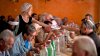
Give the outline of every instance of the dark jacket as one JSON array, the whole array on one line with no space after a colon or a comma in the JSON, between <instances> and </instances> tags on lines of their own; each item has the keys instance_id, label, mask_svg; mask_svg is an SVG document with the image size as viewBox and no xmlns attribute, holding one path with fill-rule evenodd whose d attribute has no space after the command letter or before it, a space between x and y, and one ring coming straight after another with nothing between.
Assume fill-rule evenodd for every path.
<instances>
[{"instance_id":1,"label":"dark jacket","mask_svg":"<svg viewBox=\"0 0 100 56\"><path fill-rule=\"evenodd\" d=\"M87 35L92 38L96 46L97 51L98 55L99 56L100 56L100 40L98 36L97 36L95 32L91 32L91 33Z\"/></svg>"}]
</instances>

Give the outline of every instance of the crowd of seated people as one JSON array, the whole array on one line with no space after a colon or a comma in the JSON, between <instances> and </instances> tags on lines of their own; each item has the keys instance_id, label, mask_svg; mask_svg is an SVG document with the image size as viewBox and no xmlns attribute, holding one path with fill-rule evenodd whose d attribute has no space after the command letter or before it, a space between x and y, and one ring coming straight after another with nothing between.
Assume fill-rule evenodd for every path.
<instances>
[{"instance_id":1,"label":"crowd of seated people","mask_svg":"<svg viewBox=\"0 0 100 56\"><path fill-rule=\"evenodd\" d=\"M15 18L13 18L10 14L6 20L5 16L0 16L0 56L63 56L62 53L63 53L69 56L100 56L100 22L99 22L95 24L95 23L91 14L86 14L84 19L82 19L81 24L81 26L77 26L79 25L73 22L69 22L67 17L65 17L62 19L58 17L48 13L45 13L38 15L37 14L32 12L33 8L32 9L32 4L28 3L24 3L21 7L21 13Z\"/></svg>"}]
</instances>

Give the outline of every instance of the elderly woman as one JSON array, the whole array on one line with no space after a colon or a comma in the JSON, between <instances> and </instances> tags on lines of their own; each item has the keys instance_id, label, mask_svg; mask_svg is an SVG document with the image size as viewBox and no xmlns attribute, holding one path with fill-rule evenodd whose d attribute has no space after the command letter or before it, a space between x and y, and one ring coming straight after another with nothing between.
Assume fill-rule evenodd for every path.
<instances>
[{"instance_id":1,"label":"elderly woman","mask_svg":"<svg viewBox=\"0 0 100 56\"><path fill-rule=\"evenodd\" d=\"M41 22L40 22L33 18L30 18L32 14L32 8L33 10L32 5L33 4L28 3L24 3L21 8L21 13L17 18L19 22L19 28L17 34L17 35L21 33L21 32L25 30L25 25L27 24L31 24L32 22L36 23L45 27L46 25L47 27L47 25Z\"/></svg>"},{"instance_id":2,"label":"elderly woman","mask_svg":"<svg viewBox=\"0 0 100 56\"><path fill-rule=\"evenodd\" d=\"M16 37L18 29L18 27L17 27L19 23L20 22L16 22L18 21L13 18L11 18L8 22L8 29L12 31Z\"/></svg>"},{"instance_id":3,"label":"elderly woman","mask_svg":"<svg viewBox=\"0 0 100 56\"><path fill-rule=\"evenodd\" d=\"M91 14L86 14L84 19L82 19L82 22L86 22L90 23L93 27L93 31L94 30L96 29L95 24L95 23Z\"/></svg>"},{"instance_id":4,"label":"elderly woman","mask_svg":"<svg viewBox=\"0 0 100 56\"><path fill-rule=\"evenodd\" d=\"M19 21L19 28L17 34L19 34L23 31L25 30L25 25L27 24L31 24L31 20L33 20L28 18L31 16L32 12L32 5L29 3L24 3L21 8L21 13L17 18Z\"/></svg>"}]
</instances>

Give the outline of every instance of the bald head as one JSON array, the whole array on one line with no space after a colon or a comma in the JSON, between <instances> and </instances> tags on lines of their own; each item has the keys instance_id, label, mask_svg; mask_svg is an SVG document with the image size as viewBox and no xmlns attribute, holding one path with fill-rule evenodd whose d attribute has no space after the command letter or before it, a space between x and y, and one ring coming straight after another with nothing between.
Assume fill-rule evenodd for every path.
<instances>
[{"instance_id":1,"label":"bald head","mask_svg":"<svg viewBox=\"0 0 100 56\"><path fill-rule=\"evenodd\" d=\"M90 37L86 36L77 36L74 38L76 38L74 43L73 46L73 56L97 56L96 46L95 46L94 42Z\"/></svg>"}]
</instances>

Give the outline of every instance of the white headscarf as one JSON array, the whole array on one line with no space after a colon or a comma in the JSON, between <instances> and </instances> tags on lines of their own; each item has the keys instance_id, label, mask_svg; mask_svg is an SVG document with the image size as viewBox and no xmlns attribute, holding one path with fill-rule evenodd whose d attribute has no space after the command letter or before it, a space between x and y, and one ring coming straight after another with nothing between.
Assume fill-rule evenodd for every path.
<instances>
[{"instance_id":1,"label":"white headscarf","mask_svg":"<svg viewBox=\"0 0 100 56\"><path fill-rule=\"evenodd\" d=\"M19 25L19 22L17 22L9 21L8 24L16 26L17 25Z\"/></svg>"},{"instance_id":2,"label":"white headscarf","mask_svg":"<svg viewBox=\"0 0 100 56\"><path fill-rule=\"evenodd\" d=\"M56 29L60 29L60 28L55 20L53 20L52 23L51 27L53 30Z\"/></svg>"}]
</instances>

